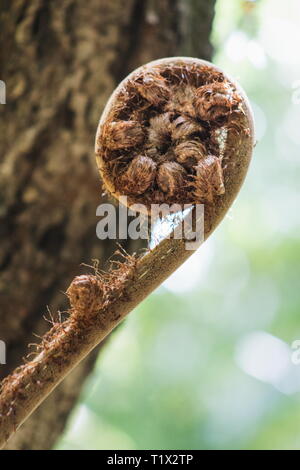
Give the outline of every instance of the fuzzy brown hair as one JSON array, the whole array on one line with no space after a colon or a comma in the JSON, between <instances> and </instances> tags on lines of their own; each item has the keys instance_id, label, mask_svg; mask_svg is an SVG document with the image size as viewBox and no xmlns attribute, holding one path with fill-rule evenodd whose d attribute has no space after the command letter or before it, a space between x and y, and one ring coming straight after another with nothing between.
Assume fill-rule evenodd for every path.
<instances>
[{"instance_id":1,"label":"fuzzy brown hair","mask_svg":"<svg viewBox=\"0 0 300 470\"><path fill-rule=\"evenodd\" d=\"M187 204L202 203L212 204L226 189L223 172L224 168L221 134L226 136L233 114L237 120L243 113L243 100L234 83L220 71L209 64L191 60L180 63L153 63L132 73L122 82L110 103L104 119L98 129L96 141L96 151L101 174L108 191L116 197L127 195L129 204L144 204L149 211L151 203ZM248 132L242 127L238 132Z\"/></svg>"}]
</instances>

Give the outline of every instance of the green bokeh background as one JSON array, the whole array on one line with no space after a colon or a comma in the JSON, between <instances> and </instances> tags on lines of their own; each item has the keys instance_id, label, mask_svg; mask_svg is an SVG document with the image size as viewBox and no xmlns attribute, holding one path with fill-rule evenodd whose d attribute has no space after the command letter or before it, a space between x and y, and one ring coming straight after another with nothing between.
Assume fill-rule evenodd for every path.
<instances>
[{"instance_id":1,"label":"green bokeh background","mask_svg":"<svg viewBox=\"0 0 300 470\"><path fill-rule=\"evenodd\" d=\"M72 415L65 433L55 448L62 449L300 449L300 366L292 361L292 342L300 337L300 242L299 238L300 122L300 0L260 0L254 1L218 0L212 40L215 46L214 62L240 81L247 93L254 108L258 143L246 182L230 212L216 232L183 267L136 309L111 337L100 355L95 370L85 385L81 398Z\"/></svg>"}]
</instances>

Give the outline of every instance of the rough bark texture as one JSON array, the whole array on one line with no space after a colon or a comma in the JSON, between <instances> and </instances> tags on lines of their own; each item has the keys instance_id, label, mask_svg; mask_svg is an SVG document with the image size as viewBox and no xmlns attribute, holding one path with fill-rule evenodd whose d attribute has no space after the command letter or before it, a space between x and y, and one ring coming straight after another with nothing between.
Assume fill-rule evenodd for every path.
<instances>
[{"instance_id":1,"label":"rough bark texture","mask_svg":"<svg viewBox=\"0 0 300 470\"><path fill-rule=\"evenodd\" d=\"M101 111L109 95L121 78L138 65L160 57L182 54L210 58L211 48L208 40L214 9L214 0L90 0L84 3L77 0L15 0L1 0L1 30L2 34L1 79L5 81L7 92L7 105L1 105L0 178L0 337L7 345L7 366L0 365L0 379L16 366L27 353L27 344L34 341L33 332L40 334L49 327L42 316L47 304L52 312L65 309L66 299L61 292L66 289L74 275L80 274L80 262L90 263L92 258L104 260L114 251L115 243L98 241L95 234L96 219L95 210L101 199L101 188L94 160L94 135ZM95 352L74 371L35 413L9 443L8 448L19 449L47 449L51 447L63 429L68 413L77 397L83 380L90 370L96 356Z\"/></svg>"}]
</instances>

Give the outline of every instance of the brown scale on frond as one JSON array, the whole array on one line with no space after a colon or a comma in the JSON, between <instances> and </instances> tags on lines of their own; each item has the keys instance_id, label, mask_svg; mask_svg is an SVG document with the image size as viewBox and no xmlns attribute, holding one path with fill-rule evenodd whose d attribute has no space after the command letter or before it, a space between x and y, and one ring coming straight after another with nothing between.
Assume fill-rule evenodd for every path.
<instances>
[{"instance_id":1,"label":"brown scale on frond","mask_svg":"<svg viewBox=\"0 0 300 470\"><path fill-rule=\"evenodd\" d=\"M154 180L156 175L156 164L150 157L146 156L136 156L131 162L128 166L126 170L119 178L119 184L122 188L124 195L128 195L132 194L136 195L144 193L150 186Z\"/></svg>"},{"instance_id":2,"label":"brown scale on frond","mask_svg":"<svg viewBox=\"0 0 300 470\"><path fill-rule=\"evenodd\" d=\"M240 110L236 110L229 116L227 127L228 131L234 132L237 136L242 135L240 134L244 133L249 136L250 130L247 126L247 129L243 124L242 118L244 116L242 111Z\"/></svg>"},{"instance_id":3,"label":"brown scale on frond","mask_svg":"<svg viewBox=\"0 0 300 470\"><path fill-rule=\"evenodd\" d=\"M241 101L241 99L237 93L233 91L229 84L223 82L221 83L217 82L200 87L195 91L194 104L197 114L203 120L213 121L226 116L236 109Z\"/></svg>"},{"instance_id":4,"label":"brown scale on frond","mask_svg":"<svg viewBox=\"0 0 300 470\"><path fill-rule=\"evenodd\" d=\"M193 188L193 195L197 201L202 201L213 202L214 197L222 195L225 191L224 182L223 171L220 159L213 155L208 155L207 157L198 163L195 167L196 174L194 179Z\"/></svg>"},{"instance_id":5,"label":"brown scale on frond","mask_svg":"<svg viewBox=\"0 0 300 470\"><path fill-rule=\"evenodd\" d=\"M139 93L144 98L152 104L156 106L166 102L169 98L170 94L170 90L167 81L157 72L151 72L150 72L141 76L137 78L135 82L135 86Z\"/></svg>"},{"instance_id":6,"label":"brown scale on frond","mask_svg":"<svg viewBox=\"0 0 300 470\"><path fill-rule=\"evenodd\" d=\"M177 145L174 150L177 162L183 165L183 166L192 167L196 165L198 161L202 160L207 155L207 151L205 145L198 140L188 140L183 142L182 142Z\"/></svg>"},{"instance_id":7,"label":"brown scale on frond","mask_svg":"<svg viewBox=\"0 0 300 470\"><path fill-rule=\"evenodd\" d=\"M180 140L186 138L191 135L194 134L204 135L206 133L206 129L201 123L190 117L186 115L180 115L172 122L171 133L173 140Z\"/></svg>"},{"instance_id":8,"label":"brown scale on frond","mask_svg":"<svg viewBox=\"0 0 300 470\"><path fill-rule=\"evenodd\" d=\"M170 118L171 120L171 113L164 113L151 118L149 121L150 126L149 127L148 134L147 147L150 149L154 147L156 148L160 148L164 146L171 141L171 132L172 128Z\"/></svg>"},{"instance_id":9,"label":"brown scale on frond","mask_svg":"<svg viewBox=\"0 0 300 470\"><path fill-rule=\"evenodd\" d=\"M123 149L123 148L134 147L143 143L144 137L144 131L140 122L134 121L115 121L108 124L106 130L104 142L104 146L105 146L112 150Z\"/></svg>"},{"instance_id":10,"label":"brown scale on frond","mask_svg":"<svg viewBox=\"0 0 300 470\"><path fill-rule=\"evenodd\" d=\"M101 307L103 303L104 297L104 286L98 277L90 275L82 275L74 278L73 282L72 282L67 291L67 292L72 310L77 313L75 315L86 314L87 312L94 312L98 311Z\"/></svg>"},{"instance_id":11,"label":"brown scale on frond","mask_svg":"<svg viewBox=\"0 0 300 470\"><path fill-rule=\"evenodd\" d=\"M171 87L171 98L166 105L166 109L171 112L175 112L179 114L187 115L191 117L196 117L197 113L193 101L195 96L196 88L187 84L184 87L182 84L178 86Z\"/></svg>"},{"instance_id":12,"label":"brown scale on frond","mask_svg":"<svg viewBox=\"0 0 300 470\"><path fill-rule=\"evenodd\" d=\"M158 171L157 178L157 182L160 189L169 196L173 196L177 192L181 192L184 187L185 182L185 178L187 174L186 170L179 164L175 162L167 162L161 164Z\"/></svg>"},{"instance_id":13,"label":"brown scale on frond","mask_svg":"<svg viewBox=\"0 0 300 470\"><path fill-rule=\"evenodd\" d=\"M98 144L97 152L102 162L101 172L105 183L113 190L115 197L127 195L129 204L136 203L145 204L149 212L151 203L189 204L199 202L211 202L225 192L223 177L225 162L223 158L228 131L245 132L242 116L242 99L235 87L220 71L214 69L208 65L189 62L187 65L180 62L173 66L161 64L139 70L124 81L117 95L115 110L113 105L98 135Z\"/></svg>"}]
</instances>

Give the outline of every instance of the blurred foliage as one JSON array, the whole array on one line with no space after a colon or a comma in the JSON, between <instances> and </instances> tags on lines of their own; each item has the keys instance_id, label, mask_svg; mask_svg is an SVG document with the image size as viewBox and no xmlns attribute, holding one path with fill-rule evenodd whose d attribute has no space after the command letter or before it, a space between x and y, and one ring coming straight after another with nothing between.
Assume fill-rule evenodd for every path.
<instances>
[{"instance_id":1,"label":"blurred foliage","mask_svg":"<svg viewBox=\"0 0 300 470\"><path fill-rule=\"evenodd\" d=\"M300 365L294 365L291 359L293 341L300 338L300 300L299 296L300 260L299 220L300 138L299 128L300 108L300 59L298 48L300 41L300 2L275 0L246 1L238 0L218 0L213 36L216 49L215 62L240 81L249 96L255 112L258 143L246 182L233 208L216 232L197 253L160 288L142 304L112 336L100 356L96 367L72 416L67 431L56 448L64 449L300 449Z\"/></svg>"}]
</instances>

